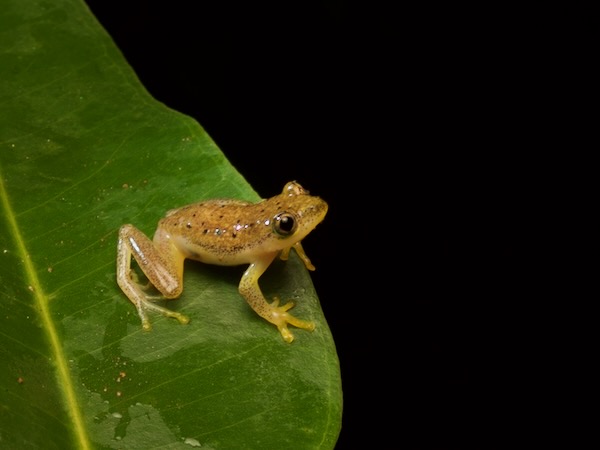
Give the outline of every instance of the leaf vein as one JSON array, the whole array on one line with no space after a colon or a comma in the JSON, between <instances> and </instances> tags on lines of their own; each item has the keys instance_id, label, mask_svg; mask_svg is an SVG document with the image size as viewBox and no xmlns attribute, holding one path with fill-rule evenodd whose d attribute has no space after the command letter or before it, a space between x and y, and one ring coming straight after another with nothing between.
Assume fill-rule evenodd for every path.
<instances>
[{"instance_id":1,"label":"leaf vein","mask_svg":"<svg viewBox=\"0 0 600 450\"><path fill-rule=\"evenodd\" d=\"M50 311L48 297L44 292L22 235L3 180L1 165L0 167L0 203L4 211L4 217L7 223L9 231L15 241L17 249L24 263L24 276L29 285L33 288L32 294L39 311L40 317L52 351L56 366L58 382L73 423L73 430L81 449L90 449L91 445L84 424L84 420L77 401L73 383L66 358Z\"/></svg>"}]
</instances>

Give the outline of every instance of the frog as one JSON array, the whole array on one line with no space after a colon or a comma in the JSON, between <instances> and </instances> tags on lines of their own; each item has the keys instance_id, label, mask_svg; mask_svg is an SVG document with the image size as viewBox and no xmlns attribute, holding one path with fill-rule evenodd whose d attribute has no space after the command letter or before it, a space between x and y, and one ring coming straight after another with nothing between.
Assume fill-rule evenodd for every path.
<instances>
[{"instance_id":1,"label":"frog","mask_svg":"<svg viewBox=\"0 0 600 450\"><path fill-rule=\"evenodd\" d=\"M318 196L312 195L296 181L286 183L281 193L273 197L254 202L228 198L219 198L202 201L168 211L159 221L152 240L132 224L121 225L118 234L116 278L119 287L136 308L144 330L150 331L152 327L148 314L149 310L177 320L182 324L188 324L190 320L188 316L156 304L157 300L178 298L183 292L184 261L188 259L207 264L226 266L248 265L242 276L238 286L239 293L259 316L276 326L285 342L291 343L295 338L287 325L310 331L315 329L314 322L297 318L288 311L295 305L291 301L281 305L279 297L275 296L270 304L264 296L259 285L259 279L279 254L282 261L287 261L292 247L308 271L314 271L315 267L303 249L301 242L324 218L328 210L328 204ZM132 257L149 282L141 285L136 272L132 269ZM160 295L148 293L153 285Z\"/></svg>"}]
</instances>

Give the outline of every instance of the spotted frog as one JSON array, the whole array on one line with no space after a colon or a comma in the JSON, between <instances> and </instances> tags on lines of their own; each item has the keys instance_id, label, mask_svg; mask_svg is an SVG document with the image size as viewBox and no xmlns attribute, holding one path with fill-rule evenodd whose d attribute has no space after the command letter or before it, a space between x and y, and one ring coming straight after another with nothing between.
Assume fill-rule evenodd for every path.
<instances>
[{"instance_id":1,"label":"spotted frog","mask_svg":"<svg viewBox=\"0 0 600 450\"><path fill-rule=\"evenodd\" d=\"M287 260L290 251L293 247L308 270L316 269L302 248L301 242L324 218L328 209L327 203L317 196L311 196L298 182L288 182L280 195L254 203L232 199L215 199L193 204L169 211L159 222L152 241L132 224L123 225L119 231L117 259L117 280L120 287L136 308L144 330L151 330L151 325L146 311L155 311L186 324L190 321L187 316L160 306L153 302L157 297L148 294L146 288L139 284L131 267L132 255L151 284L167 299L178 298L182 292L184 259L193 259L204 263L228 266L248 264L239 284L239 292L258 315L275 325L286 342L292 342L294 338L287 325L313 331L315 326L313 322L298 319L287 311L293 307L292 301L280 306L276 296L270 304L265 298L257 282L279 253L281 260Z\"/></svg>"}]
</instances>

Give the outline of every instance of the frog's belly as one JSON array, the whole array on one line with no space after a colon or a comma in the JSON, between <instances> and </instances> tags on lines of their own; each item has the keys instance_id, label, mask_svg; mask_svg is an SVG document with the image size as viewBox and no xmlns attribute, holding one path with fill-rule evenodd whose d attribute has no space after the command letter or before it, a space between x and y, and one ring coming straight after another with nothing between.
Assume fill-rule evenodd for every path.
<instances>
[{"instance_id":1,"label":"frog's belly","mask_svg":"<svg viewBox=\"0 0 600 450\"><path fill-rule=\"evenodd\" d=\"M247 245L229 246L225 247L209 241L198 244L191 244L183 238L176 241L180 250L186 258L202 262L208 264L228 266L247 264L254 262L257 259L254 248L250 249Z\"/></svg>"}]
</instances>

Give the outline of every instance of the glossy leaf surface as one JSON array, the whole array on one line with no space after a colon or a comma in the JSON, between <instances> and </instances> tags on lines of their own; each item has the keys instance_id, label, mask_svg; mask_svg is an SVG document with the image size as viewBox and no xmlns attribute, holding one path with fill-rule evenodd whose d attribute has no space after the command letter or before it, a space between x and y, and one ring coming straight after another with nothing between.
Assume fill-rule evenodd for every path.
<instances>
[{"instance_id":1,"label":"glossy leaf surface","mask_svg":"<svg viewBox=\"0 0 600 450\"><path fill-rule=\"evenodd\" d=\"M259 318L236 292L244 267L217 267L187 262L183 295L166 306L191 316L188 326L153 314L153 331L143 332L135 310L115 282L116 235L121 224L132 223L150 236L166 210L206 198L231 197L254 201L259 198L196 122L158 103L145 91L108 36L80 0L35 1L3 0L0 10L0 365L0 448L119 448L127 449L170 448L334 448L341 424L341 384L335 347L307 271L294 253L287 263L276 261L260 280L266 296L295 301L294 315L318 323L314 333L292 328L296 341L287 345L274 326ZM310 235L304 245L310 256Z\"/></svg>"}]
</instances>

